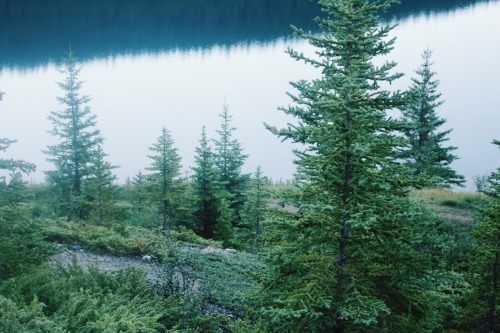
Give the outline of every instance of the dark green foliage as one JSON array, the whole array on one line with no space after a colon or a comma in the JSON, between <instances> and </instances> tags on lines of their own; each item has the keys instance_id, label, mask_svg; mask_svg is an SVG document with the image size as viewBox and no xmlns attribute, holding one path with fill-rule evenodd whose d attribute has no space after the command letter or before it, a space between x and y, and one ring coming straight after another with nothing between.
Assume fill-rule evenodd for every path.
<instances>
[{"instance_id":1,"label":"dark green foliage","mask_svg":"<svg viewBox=\"0 0 500 333\"><path fill-rule=\"evenodd\" d=\"M92 159L89 169L89 176L85 183L87 200L87 203L90 207L89 218L100 224L106 221L111 221L116 217L118 208L115 206L116 202L115 195L117 191L117 185L113 183L118 179L111 171L118 166L113 166L108 162L103 159L108 155L103 152L101 145L99 145Z\"/></svg>"},{"instance_id":2,"label":"dark green foliage","mask_svg":"<svg viewBox=\"0 0 500 333\"><path fill-rule=\"evenodd\" d=\"M181 159L177 153L177 148L173 147L173 140L171 137L170 132L163 127L161 136L157 140L149 149L154 155L147 156L153 160L152 165L146 169L154 172L151 174L147 175L149 198L153 203L157 205L162 214L162 226L164 235L171 229L172 220L172 216L176 200L182 190L182 184L179 179L181 166L180 161Z\"/></svg>"},{"instance_id":3,"label":"dark green foliage","mask_svg":"<svg viewBox=\"0 0 500 333\"><path fill-rule=\"evenodd\" d=\"M34 267L47 260L49 256L55 253L54 247L50 244L45 242L45 238L40 230L41 226L40 223L28 220L22 221L6 221L0 217L0 281L29 271Z\"/></svg>"},{"instance_id":4,"label":"dark green foliage","mask_svg":"<svg viewBox=\"0 0 500 333\"><path fill-rule=\"evenodd\" d=\"M296 29L297 35L316 47L316 57L309 58L292 50L287 51L294 58L321 69L323 75L320 79L291 83L300 93L292 98L295 105L281 109L298 120L281 130L268 126L271 131L282 138L306 145L305 151L296 151L301 194L296 200L299 212L290 216L278 215L282 231L274 234L277 245L270 258L271 268L263 281L262 294L256 299L265 331L316 332L414 332L439 329L442 319L438 310L438 283L441 279L440 252L446 238L439 235L439 221L408 199L408 186L417 184L407 167L398 163L396 154L405 144L397 131L402 129L402 123L387 117L387 111L406 104L405 95L398 92L391 93L380 88L379 84L397 79L401 74L390 74L396 63L388 62L376 67L372 61L375 57L379 60L391 50L394 40L387 38L391 26L380 26L377 15L398 1L332 0L318 0L319 4L330 17L316 20L323 31L322 35L307 34Z\"/></svg>"},{"instance_id":5,"label":"dark green foliage","mask_svg":"<svg viewBox=\"0 0 500 333\"><path fill-rule=\"evenodd\" d=\"M244 314L245 309L241 296L257 286L257 281L254 277L256 273L264 269L264 264L255 256L244 252L226 253L220 253L216 252L204 253L199 249L193 248L181 250L172 248L169 255L160 266L163 272L163 278L162 283L166 282L162 289L167 296L179 293L192 297L195 293L201 298L199 307L209 308L211 304L216 307L221 307L240 315Z\"/></svg>"},{"instance_id":6,"label":"dark green foliage","mask_svg":"<svg viewBox=\"0 0 500 333\"><path fill-rule=\"evenodd\" d=\"M436 73L431 70L432 63L430 59L432 54L431 50L425 50L422 57L424 62L416 72L419 78L412 78L413 84L411 88L411 98L407 107L402 109L403 119L411 125L404 132L409 141L409 148L402 152L401 156L417 176L423 174L433 179L428 183L428 187L458 185L462 186L465 181L463 176L457 174L449 165L458 158L451 153L458 148L452 146L448 147L442 147L452 129L437 133L439 127L445 124L446 120L438 117L436 109L444 102L439 100L441 96L437 91L439 81L433 79Z\"/></svg>"},{"instance_id":7,"label":"dark green foliage","mask_svg":"<svg viewBox=\"0 0 500 333\"><path fill-rule=\"evenodd\" d=\"M4 280L30 270L33 267L46 260L48 256L54 253L53 247L49 244L45 242L40 230L41 224L29 219L29 213L28 208L19 204L28 200L28 191L25 183L22 179L20 173L11 174L11 178L8 184L4 182L0 181L0 280Z\"/></svg>"},{"instance_id":8,"label":"dark green foliage","mask_svg":"<svg viewBox=\"0 0 500 333\"><path fill-rule=\"evenodd\" d=\"M148 187L147 176L139 172L133 179L131 186L130 202L131 206L129 209L129 215L130 217L127 223L137 226L152 230L154 230L158 224L157 212L157 208L151 205L151 194Z\"/></svg>"},{"instance_id":9,"label":"dark green foliage","mask_svg":"<svg viewBox=\"0 0 500 333\"><path fill-rule=\"evenodd\" d=\"M26 305L19 305L4 296L0 295L0 330L5 333L16 333L20 332L41 333L59 333L66 332L56 323L44 316L43 311L45 304L38 301L37 297L34 298L32 302Z\"/></svg>"},{"instance_id":10,"label":"dark green foliage","mask_svg":"<svg viewBox=\"0 0 500 333\"><path fill-rule=\"evenodd\" d=\"M214 227L214 238L217 240L223 241L223 246L227 248L233 245L234 232L233 227L233 222L236 219L234 209L230 207L230 202L227 195L227 192L223 191L219 191L217 199L217 212L218 214L215 226Z\"/></svg>"},{"instance_id":11,"label":"dark green foliage","mask_svg":"<svg viewBox=\"0 0 500 333\"><path fill-rule=\"evenodd\" d=\"M217 171L215 167L214 155L210 147L206 134L205 126L202 127L202 135L200 141L200 146L196 148L196 153L195 160L196 166L191 169L194 171L192 186L195 197L196 196L194 217L196 225L195 230L200 230L203 236L211 239L214 235L214 230L219 214L217 210L218 200L217 195L220 190Z\"/></svg>"},{"instance_id":12,"label":"dark green foliage","mask_svg":"<svg viewBox=\"0 0 500 333\"><path fill-rule=\"evenodd\" d=\"M99 130L95 130L96 122L96 115L92 115L90 109L87 104L91 98L80 93L82 83L78 77L80 70L77 66L75 59L70 51L65 61L65 69L63 73L67 75L63 82L57 83L64 92L64 97L57 97L58 102L66 107L63 111L52 111L48 119L53 123L53 129L49 132L58 138L59 143L47 147L46 154L50 156L47 160L55 164L56 170L46 171L46 178L52 189L57 199L56 203L59 214L66 215L70 219L74 218L81 219L87 218L89 213L85 206L85 180L90 174L90 166L93 161L95 150L98 144L102 143Z\"/></svg>"},{"instance_id":13,"label":"dark green foliage","mask_svg":"<svg viewBox=\"0 0 500 333\"><path fill-rule=\"evenodd\" d=\"M97 253L107 253L115 255L138 255L151 254L160 259L169 252L164 245L164 238L149 231L136 227L119 225L115 224L100 226L70 222L60 220L56 221L49 220L43 225L42 232L48 241L55 242L69 246L76 244L87 250Z\"/></svg>"},{"instance_id":14,"label":"dark green foliage","mask_svg":"<svg viewBox=\"0 0 500 333\"><path fill-rule=\"evenodd\" d=\"M105 332L111 328L115 331L148 332L158 332L163 326L158 323L163 305L162 300L154 296L152 288L143 283L144 273L130 269L112 275L98 271L97 267L89 267L88 275L74 263L66 268L60 267L60 272L56 274L47 267L36 270L30 275L23 276L5 283L0 289L0 293L17 303L18 310L12 307L12 303L6 302L9 307L6 318L19 317L25 312L32 312L31 317L23 320L18 320L18 325L32 326L36 327L43 323L50 326L52 330L37 330L33 332ZM41 309L35 312L32 308L35 304Z\"/></svg>"},{"instance_id":15,"label":"dark green foliage","mask_svg":"<svg viewBox=\"0 0 500 333\"><path fill-rule=\"evenodd\" d=\"M242 215L242 224L246 227L243 233L240 229L238 237L245 238L237 243L244 244L249 248L253 248L254 251L261 247L261 242L260 237L263 232L263 223L267 216L269 209L268 207L271 193L267 186L268 182L267 178L263 176L260 166L259 166L250 181L250 187L247 194L247 198Z\"/></svg>"},{"instance_id":16,"label":"dark green foliage","mask_svg":"<svg viewBox=\"0 0 500 333\"><path fill-rule=\"evenodd\" d=\"M242 208L246 199L245 195L248 187L249 175L240 173L245 160L249 156L243 154L241 145L237 139L233 139L233 132L237 129L231 126L231 121L232 117L228 112L228 107L226 104L220 116L222 120L221 127L217 132L219 135L219 140L214 140L215 146L215 164L219 173L219 181L221 189L228 193L221 196L230 202L230 208L233 209L234 215L233 226L237 226Z\"/></svg>"},{"instance_id":17,"label":"dark green foliage","mask_svg":"<svg viewBox=\"0 0 500 333\"><path fill-rule=\"evenodd\" d=\"M477 217L479 222L472 232L472 236L477 240L476 253L470 256L468 269L465 275L472 288L470 292L466 297L466 315L469 323L472 322L472 327L476 327L483 332L496 332L500 331L499 309L500 287L500 167L497 171L492 173L488 179L488 188L483 192L491 198L488 203L480 207L479 212ZM500 147L500 141L496 141L492 142Z\"/></svg>"}]
</instances>

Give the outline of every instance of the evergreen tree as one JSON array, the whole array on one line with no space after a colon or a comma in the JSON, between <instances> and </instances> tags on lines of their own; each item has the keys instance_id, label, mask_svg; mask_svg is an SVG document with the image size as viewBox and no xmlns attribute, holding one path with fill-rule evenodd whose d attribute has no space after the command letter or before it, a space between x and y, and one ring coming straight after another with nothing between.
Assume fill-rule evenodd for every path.
<instances>
[{"instance_id":1,"label":"evergreen tree","mask_svg":"<svg viewBox=\"0 0 500 333\"><path fill-rule=\"evenodd\" d=\"M168 216L173 210L174 202L179 191L180 183L179 179L181 166L180 162L181 160L177 153L177 148L172 147L174 143L169 131L163 126L161 136L159 136L156 143L148 149L155 154L147 156L153 160L151 166L145 169L154 172L147 176L149 187L150 198L154 203L159 204L162 215L162 222L163 232L165 235L170 228L168 221Z\"/></svg>"},{"instance_id":2,"label":"evergreen tree","mask_svg":"<svg viewBox=\"0 0 500 333\"><path fill-rule=\"evenodd\" d=\"M89 177L86 181L86 188L87 200L91 207L91 215L95 215L98 224L102 224L106 216L108 221L113 217L114 205L116 202L115 196L118 186L113 182L118 178L111 172L118 166L113 166L103 159L108 155L104 153L101 146L99 145L92 159L89 169Z\"/></svg>"},{"instance_id":3,"label":"evergreen tree","mask_svg":"<svg viewBox=\"0 0 500 333\"><path fill-rule=\"evenodd\" d=\"M233 244L234 232L233 228L232 223L235 220L234 211L230 206L230 202L226 196L228 192L223 191L219 191L217 199L217 210L218 214L216 223L214 227L214 233L215 239L223 241L223 246L226 248L231 247Z\"/></svg>"},{"instance_id":4,"label":"evergreen tree","mask_svg":"<svg viewBox=\"0 0 500 333\"><path fill-rule=\"evenodd\" d=\"M468 329L477 328L485 332L500 332L499 308L500 288L500 167L497 171L491 174L488 179L489 186L482 192L488 195L490 199L488 203L479 209L478 218L479 222L475 227L472 233L473 237L477 240L476 251L470 258L470 265L465 275L472 288L470 294L466 296L467 305L465 312L467 316L466 321L473 324ZM500 141L495 140L493 143L500 147Z\"/></svg>"},{"instance_id":5,"label":"evergreen tree","mask_svg":"<svg viewBox=\"0 0 500 333\"><path fill-rule=\"evenodd\" d=\"M222 189L228 193L225 196L234 212L235 220L238 219L240 213L243 207L245 200L245 195L248 185L249 175L240 173L245 160L249 156L242 153L241 144L235 139L232 136L236 128L231 126L232 117L228 112L228 106L224 104L223 111L219 116L222 118L221 127L217 132L219 135L219 140L214 140L215 144L215 164L219 172L219 181ZM233 220L233 223L238 222Z\"/></svg>"},{"instance_id":6,"label":"evergreen tree","mask_svg":"<svg viewBox=\"0 0 500 333\"><path fill-rule=\"evenodd\" d=\"M75 59L70 51L65 61L65 70L61 71L66 75L66 80L57 84L64 92L64 97L57 97L58 102L66 107L63 111L52 111L48 119L53 123L53 129L49 132L60 139L58 143L49 147L44 153L50 156L47 160L55 164L56 170L46 172L46 179L56 196L61 215L66 214L69 219L76 218L83 219L87 217L89 212L85 208L85 197L84 186L85 180L89 175L90 166L98 144L103 143L99 130L95 129L96 123L96 115L91 114L90 108L86 104L91 100L88 96L79 94L82 84L78 77L80 70L77 66Z\"/></svg>"},{"instance_id":7,"label":"evergreen tree","mask_svg":"<svg viewBox=\"0 0 500 333\"><path fill-rule=\"evenodd\" d=\"M443 125L446 120L437 116L436 109L444 102L439 100L442 94L436 92L440 81L434 79L436 73L431 70L432 63L431 60L432 51L426 49L422 55L423 61L422 65L416 72L419 78L412 78L413 83L410 89L413 97L407 107L402 110L403 119L412 125L405 130L405 134L409 141L409 148L402 153L402 157L409 165L415 175L424 174L435 179L428 184L432 186L439 186L462 185L465 181L463 176L457 174L449 165L458 157L450 153L458 148L452 146L442 147L443 143L448 140L447 136L452 130L448 130L441 132L437 132L439 127Z\"/></svg>"},{"instance_id":8,"label":"evergreen tree","mask_svg":"<svg viewBox=\"0 0 500 333\"><path fill-rule=\"evenodd\" d=\"M214 236L214 228L217 223L218 216L217 205L217 194L219 190L218 174L215 168L214 155L210 148L206 133L205 125L203 127L200 141L200 146L196 148L196 153L195 160L196 166L191 169L194 171L192 186L196 198L194 215L196 220L197 229L201 229L204 237L211 238Z\"/></svg>"},{"instance_id":9,"label":"evergreen tree","mask_svg":"<svg viewBox=\"0 0 500 333\"><path fill-rule=\"evenodd\" d=\"M148 178L140 170L137 175L133 177L132 184L131 203L132 205L131 210L131 214L132 224L144 227L145 228L150 228L154 229L154 225L156 217L156 209L151 204L151 195L148 184Z\"/></svg>"},{"instance_id":10,"label":"evergreen tree","mask_svg":"<svg viewBox=\"0 0 500 333\"><path fill-rule=\"evenodd\" d=\"M388 61L380 66L373 65L374 57L379 60L391 50L394 40L386 38L392 27L379 25L377 13L385 10L398 1L340 0L317 0L329 17L316 19L324 34L318 35L295 29L296 34L317 48L316 56L309 58L292 50L287 51L292 57L322 70L320 79L291 83L299 94L292 97L294 105L281 109L299 121L281 130L268 126L271 131L281 137L306 146L304 151L296 151L301 193L297 201L299 212L287 220L279 215L279 226L284 229L275 234L274 241L277 245L270 259L270 269L263 277L262 292L256 298L264 330L299 332L412 332L437 329L438 325L433 279L438 278L437 249L441 241L437 234L437 221L409 200L407 185L415 184L407 167L397 163L396 153L405 143L397 131L403 127L401 123L388 117L386 111L400 107L405 103L404 94L391 93L380 88L379 83L395 81L401 74L389 74L396 64Z\"/></svg>"},{"instance_id":11,"label":"evergreen tree","mask_svg":"<svg viewBox=\"0 0 500 333\"><path fill-rule=\"evenodd\" d=\"M253 239L253 248L258 249L260 245L259 237L262 233L263 223L269 211L268 206L270 195L270 191L265 187L268 182L267 178L263 176L260 166L259 166L250 181L250 187L247 194L247 199L242 216L243 222L247 227L251 235L250 239ZM250 241L248 241L248 245L250 245Z\"/></svg>"}]
</instances>

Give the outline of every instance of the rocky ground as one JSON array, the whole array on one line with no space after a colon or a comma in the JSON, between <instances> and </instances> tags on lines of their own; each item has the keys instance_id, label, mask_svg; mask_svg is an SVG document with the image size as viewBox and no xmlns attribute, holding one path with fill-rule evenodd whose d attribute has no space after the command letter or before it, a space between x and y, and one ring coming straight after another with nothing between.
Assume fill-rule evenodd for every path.
<instances>
[{"instance_id":1,"label":"rocky ground","mask_svg":"<svg viewBox=\"0 0 500 333\"><path fill-rule=\"evenodd\" d=\"M160 273L158 267L150 256L138 257L123 257L106 254L99 254L88 252L76 245L67 248L63 251L55 255L51 261L52 267L56 268L58 262L64 266L70 264L74 255L79 266L81 266L86 272L89 266L98 264L97 265L100 271L111 272L127 269L129 267L133 267L142 270L146 272L146 280L151 282L156 281ZM209 247L204 248L184 246L180 248L181 251L205 254L215 252L226 254L236 253L236 250L230 249L220 249Z\"/></svg>"},{"instance_id":2,"label":"rocky ground","mask_svg":"<svg viewBox=\"0 0 500 333\"><path fill-rule=\"evenodd\" d=\"M156 265L148 258L144 259L140 257L120 257L107 254L97 254L85 251L77 246L73 246L66 249L66 250L55 255L50 263L55 269L58 262L65 266L71 262L74 255L77 262L86 272L88 270L88 266L97 264L100 271L110 272L124 270L130 267L143 270L147 273L146 279L150 281L154 281L158 275L158 271Z\"/></svg>"}]
</instances>

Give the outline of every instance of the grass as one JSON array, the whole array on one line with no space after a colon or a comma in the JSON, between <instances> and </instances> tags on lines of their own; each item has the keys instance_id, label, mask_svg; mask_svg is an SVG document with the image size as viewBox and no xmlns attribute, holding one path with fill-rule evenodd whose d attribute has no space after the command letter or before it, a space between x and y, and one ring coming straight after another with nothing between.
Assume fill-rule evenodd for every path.
<instances>
[{"instance_id":1,"label":"grass","mask_svg":"<svg viewBox=\"0 0 500 333\"><path fill-rule=\"evenodd\" d=\"M410 198L418 202L421 202L429 209L442 219L448 221L454 225L466 228L470 227L474 221L475 208L486 200L487 200L487 196L483 194L468 192L454 192L454 191L442 188L433 188L431 189L427 189L415 190L410 193Z\"/></svg>"},{"instance_id":2,"label":"grass","mask_svg":"<svg viewBox=\"0 0 500 333\"><path fill-rule=\"evenodd\" d=\"M473 207L487 199L488 198L484 194L469 192L454 192L454 191L438 187L438 188L415 190L410 193L410 197L416 201L420 201L429 204L434 204L451 207L455 207L465 209L473 209Z\"/></svg>"}]
</instances>

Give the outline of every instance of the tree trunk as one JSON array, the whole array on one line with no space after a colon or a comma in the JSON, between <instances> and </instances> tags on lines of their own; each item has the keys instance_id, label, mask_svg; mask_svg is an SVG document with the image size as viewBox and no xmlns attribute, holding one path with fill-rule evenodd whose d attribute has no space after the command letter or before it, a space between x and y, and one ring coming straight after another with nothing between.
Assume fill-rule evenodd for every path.
<instances>
[{"instance_id":1,"label":"tree trunk","mask_svg":"<svg viewBox=\"0 0 500 333\"><path fill-rule=\"evenodd\" d=\"M166 237L167 233L167 229L168 225L167 220L167 202L165 199L163 202L163 233Z\"/></svg>"}]
</instances>

